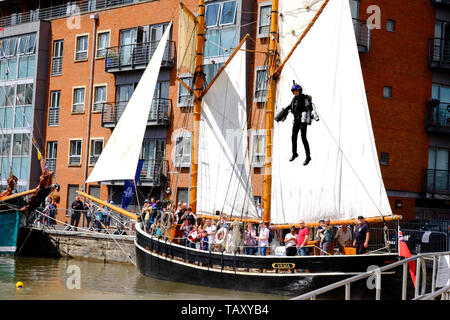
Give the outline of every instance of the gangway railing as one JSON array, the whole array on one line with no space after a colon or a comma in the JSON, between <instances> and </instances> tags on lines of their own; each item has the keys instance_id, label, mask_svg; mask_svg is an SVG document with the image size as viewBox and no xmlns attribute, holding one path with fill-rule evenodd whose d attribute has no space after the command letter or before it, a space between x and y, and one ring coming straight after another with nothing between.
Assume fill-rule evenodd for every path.
<instances>
[{"instance_id":1,"label":"gangway railing","mask_svg":"<svg viewBox=\"0 0 450 320\"><path fill-rule=\"evenodd\" d=\"M409 270L409 262L416 261L416 284L414 298L416 300L434 299L435 297L440 296L444 299L448 299L450 295L450 286L448 285L436 291L437 286L438 258L448 256L448 262L450 259L450 251L445 252L422 253L385 266L373 269L361 274L345 279L291 299L292 300L315 300L317 296L339 288L345 287L345 300L351 300L351 284L363 279L375 276L376 300L381 300L381 282L382 274L387 271L401 266L403 267L402 290L402 300L406 300L407 296L407 282ZM431 292L426 293L427 283L427 269L425 260L431 260L433 263L432 275ZM450 268L449 263L446 268Z\"/></svg>"}]
</instances>

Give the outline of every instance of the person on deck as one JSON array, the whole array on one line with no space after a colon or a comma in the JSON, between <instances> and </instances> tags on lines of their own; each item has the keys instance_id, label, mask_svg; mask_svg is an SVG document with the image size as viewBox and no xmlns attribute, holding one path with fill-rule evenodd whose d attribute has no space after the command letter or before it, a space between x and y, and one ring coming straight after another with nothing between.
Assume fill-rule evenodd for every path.
<instances>
[{"instance_id":1,"label":"person on deck","mask_svg":"<svg viewBox=\"0 0 450 320\"><path fill-rule=\"evenodd\" d=\"M191 208L188 208L181 218L181 224L186 218L192 226L193 225L196 223L197 219L196 215L194 215Z\"/></svg>"},{"instance_id":2,"label":"person on deck","mask_svg":"<svg viewBox=\"0 0 450 320\"><path fill-rule=\"evenodd\" d=\"M212 250L213 248L213 244L216 231L216 225L212 223L211 219L207 219L206 221L206 225L205 230L207 233L209 246L208 249Z\"/></svg>"},{"instance_id":3,"label":"person on deck","mask_svg":"<svg viewBox=\"0 0 450 320\"><path fill-rule=\"evenodd\" d=\"M287 234L286 235L284 240L286 251L286 255L289 256L295 256L296 254L297 249L296 248L297 242L297 238L295 226L293 226L290 228L290 232Z\"/></svg>"},{"instance_id":4,"label":"person on deck","mask_svg":"<svg viewBox=\"0 0 450 320\"><path fill-rule=\"evenodd\" d=\"M244 253L248 255L254 255L256 244L256 231L252 223L248 223L243 235L244 237Z\"/></svg>"},{"instance_id":5,"label":"person on deck","mask_svg":"<svg viewBox=\"0 0 450 320\"><path fill-rule=\"evenodd\" d=\"M100 205L95 213L95 231L96 231L100 232L102 229L103 211L104 209L103 205Z\"/></svg>"},{"instance_id":6,"label":"person on deck","mask_svg":"<svg viewBox=\"0 0 450 320\"><path fill-rule=\"evenodd\" d=\"M344 247L349 246L352 244L352 233L351 231L346 224L343 224L337 231L335 237L335 245L339 247L339 250L342 254L344 250Z\"/></svg>"},{"instance_id":7,"label":"person on deck","mask_svg":"<svg viewBox=\"0 0 450 320\"><path fill-rule=\"evenodd\" d=\"M307 247L306 247L308 240L309 234L309 230L305 225L305 223L302 219L299 223L300 227L299 228L297 239L297 254L300 256L306 256L307 254Z\"/></svg>"},{"instance_id":8,"label":"person on deck","mask_svg":"<svg viewBox=\"0 0 450 320\"><path fill-rule=\"evenodd\" d=\"M334 236L333 227L329 226L330 222L329 218L324 220L323 229L323 233L322 250L320 254L323 255L330 254L331 252L331 247L332 241Z\"/></svg>"},{"instance_id":9,"label":"person on deck","mask_svg":"<svg viewBox=\"0 0 450 320\"><path fill-rule=\"evenodd\" d=\"M189 224L189 222L188 220L184 220L181 227L180 228L182 232L182 245L185 246L189 246L189 242L187 239L189 234L192 230L193 229L193 225Z\"/></svg>"},{"instance_id":10,"label":"person on deck","mask_svg":"<svg viewBox=\"0 0 450 320\"><path fill-rule=\"evenodd\" d=\"M70 225L65 229L68 231L74 229L76 232L80 219L81 213L84 209L84 205L82 201L81 202L80 197L77 196L75 200L72 204L71 206L72 210L71 217Z\"/></svg>"},{"instance_id":11,"label":"person on deck","mask_svg":"<svg viewBox=\"0 0 450 320\"><path fill-rule=\"evenodd\" d=\"M276 121L280 121L284 120L290 110L294 116L291 140L292 138L292 157L288 160L291 162L298 157L297 148L297 144L298 132L301 131L301 137L305 150L306 158L302 165L307 165L311 160L309 143L307 139L307 126L311 124L311 118L312 106L311 97L303 94L303 90L302 87L294 82L291 90L294 96L291 102L275 119Z\"/></svg>"},{"instance_id":12,"label":"person on deck","mask_svg":"<svg viewBox=\"0 0 450 320\"><path fill-rule=\"evenodd\" d=\"M258 242L258 254L259 256L263 256L267 255L267 249L269 245L269 237L270 231L267 227L265 222L261 220L260 225L260 229L259 236L256 238Z\"/></svg>"},{"instance_id":13,"label":"person on deck","mask_svg":"<svg viewBox=\"0 0 450 320\"><path fill-rule=\"evenodd\" d=\"M353 244L356 248L356 253L357 255L366 253L366 250L368 246L370 237L369 228L363 216L359 216L357 219L359 224L355 226L355 238L353 242Z\"/></svg>"}]
</instances>

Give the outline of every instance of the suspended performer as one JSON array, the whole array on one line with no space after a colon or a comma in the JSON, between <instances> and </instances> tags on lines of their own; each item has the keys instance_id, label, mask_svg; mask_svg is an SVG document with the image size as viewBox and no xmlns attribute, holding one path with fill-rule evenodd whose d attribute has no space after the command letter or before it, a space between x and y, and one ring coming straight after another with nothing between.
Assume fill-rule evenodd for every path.
<instances>
[{"instance_id":1,"label":"suspended performer","mask_svg":"<svg viewBox=\"0 0 450 320\"><path fill-rule=\"evenodd\" d=\"M289 160L290 162L298 157L297 148L297 141L299 130L301 133L301 137L305 150L306 158L302 165L307 165L311 160L309 144L307 138L307 126L311 124L312 117L318 121L318 118L313 111L311 96L306 95L302 93L303 91L302 87L294 82L291 90L294 96L290 104L286 108L282 109L275 119L277 122L285 120L290 110L294 116L294 119L292 133L292 156Z\"/></svg>"}]
</instances>

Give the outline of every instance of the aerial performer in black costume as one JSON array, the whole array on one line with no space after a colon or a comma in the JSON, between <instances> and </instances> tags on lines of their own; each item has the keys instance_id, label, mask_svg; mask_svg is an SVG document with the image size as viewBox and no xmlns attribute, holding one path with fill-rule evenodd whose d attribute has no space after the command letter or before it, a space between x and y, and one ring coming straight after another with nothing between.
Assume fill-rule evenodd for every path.
<instances>
[{"instance_id":1,"label":"aerial performer in black costume","mask_svg":"<svg viewBox=\"0 0 450 320\"><path fill-rule=\"evenodd\" d=\"M290 110L294 116L294 119L292 133L292 156L289 161L292 161L298 157L297 148L297 144L298 132L301 131L301 137L305 150L306 158L302 165L307 165L311 160L309 143L306 136L307 134L307 126L311 124L311 119L319 120L316 114L313 110L313 108L311 96L303 94L303 90L301 86L295 83L294 80L291 90L294 96L290 104L286 108L282 109L275 119L277 122L285 120Z\"/></svg>"}]
</instances>

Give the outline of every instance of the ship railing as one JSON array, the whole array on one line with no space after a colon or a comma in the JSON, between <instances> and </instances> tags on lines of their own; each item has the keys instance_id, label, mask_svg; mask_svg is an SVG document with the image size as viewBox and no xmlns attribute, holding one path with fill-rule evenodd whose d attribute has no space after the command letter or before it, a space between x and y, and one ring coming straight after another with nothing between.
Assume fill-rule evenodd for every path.
<instances>
[{"instance_id":1,"label":"ship railing","mask_svg":"<svg viewBox=\"0 0 450 320\"><path fill-rule=\"evenodd\" d=\"M424 300L433 299L439 296L443 299L449 300L450 287L447 282L440 290L436 289L441 286L439 279L439 272L443 267L448 268L448 262L450 258L450 251L445 252L422 253L382 267L377 267L364 273L348 278L291 299L292 300L315 300L318 296L336 289L344 288L345 292L345 300L351 300L351 285L356 282L375 276L375 300L381 300L382 274L390 270L401 267L403 271L401 292L402 296L402 300L407 300L408 275L410 262L415 262L416 266L416 284L414 294L414 300ZM432 261L433 266L431 280L431 286L427 284L427 274L426 261ZM431 291L427 293L427 288Z\"/></svg>"}]
</instances>

